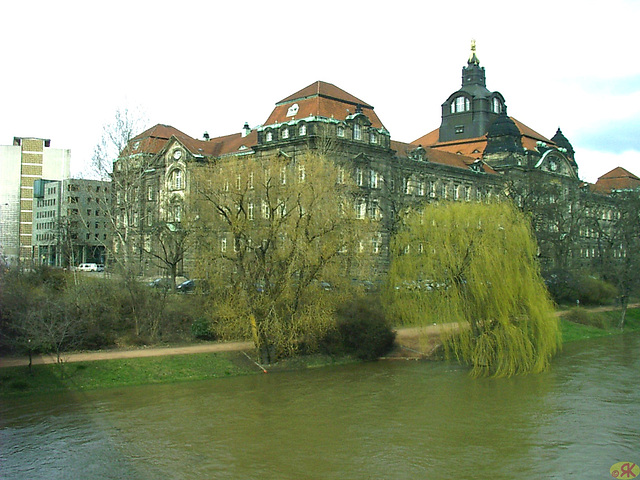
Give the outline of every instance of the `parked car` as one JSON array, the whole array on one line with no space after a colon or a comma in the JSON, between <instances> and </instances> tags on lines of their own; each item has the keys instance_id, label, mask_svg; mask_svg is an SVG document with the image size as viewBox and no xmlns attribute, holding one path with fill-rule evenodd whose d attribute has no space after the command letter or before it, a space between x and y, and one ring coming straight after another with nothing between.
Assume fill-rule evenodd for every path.
<instances>
[{"instance_id":1,"label":"parked car","mask_svg":"<svg viewBox=\"0 0 640 480\"><path fill-rule=\"evenodd\" d=\"M170 290L172 287L172 283L171 279L162 277L156 279L152 281L147 284L148 287L153 288L164 290Z\"/></svg>"},{"instance_id":2,"label":"parked car","mask_svg":"<svg viewBox=\"0 0 640 480\"><path fill-rule=\"evenodd\" d=\"M81 271L91 272L95 272L99 271L98 268L98 264L94 263L83 263L78 266L78 270Z\"/></svg>"},{"instance_id":3,"label":"parked car","mask_svg":"<svg viewBox=\"0 0 640 480\"><path fill-rule=\"evenodd\" d=\"M197 292L203 293L207 291L208 285L206 280L198 279L188 279L177 286L177 292L182 293L189 294Z\"/></svg>"}]
</instances>

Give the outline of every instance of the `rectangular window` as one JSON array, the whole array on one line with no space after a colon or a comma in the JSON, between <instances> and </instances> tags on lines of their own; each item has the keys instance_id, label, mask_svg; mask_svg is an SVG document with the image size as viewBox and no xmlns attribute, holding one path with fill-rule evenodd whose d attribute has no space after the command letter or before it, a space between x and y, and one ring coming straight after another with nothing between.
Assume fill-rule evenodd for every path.
<instances>
[{"instance_id":1,"label":"rectangular window","mask_svg":"<svg viewBox=\"0 0 640 480\"><path fill-rule=\"evenodd\" d=\"M222 238L221 241L221 252L224 253L227 251L227 240L226 238Z\"/></svg>"},{"instance_id":2,"label":"rectangular window","mask_svg":"<svg viewBox=\"0 0 640 480\"><path fill-rule=\"evenodd\" d=\"M362 130L360 125L358 124L354 124L353 133L353 139L356 140L361 140L362 138Z\"/></svg>"},{"instance_id":3,"label":"rectangular window","mask_svg":"<svg viewBox=\"0 0 640 480\"><path fill-rule=\"evenodd\" d=\"M379 188L379 173L372 169L370 172L370 187L375 189Z\"/></svg>"},{"instance_id":4,"label":"rectangular window","mask_svg":"<svg viewBox=\"0 0 640 480\"><path fill-rule=\"evenodd\" d=\"M356 218L359 219L364 219L366 215L366 203L365 199L357 199L356 202L355 208L356 212Z\"/></svg>"},{"instance_id":5,"label":"rectangular window","mask_svg":"<svg viewBox=\"0 0 640 480\"><path fill-rule=\"evenodd\" d=\"M282 167L280 174L280 181L281 185L285 185L286 183L286 167Z\"/></svg>"},{"instance_id":6,"label":"rectangular window","mask_svg":"<svg viewBox=\"0 0 640 480\"><path fill-rule=\"evenodd\" d=\"M375 237L372 240L372 253L375 254L379 254L380 252L380 245L381 243L379 238Z\"/></svg>"},{"instance_id":7,"label":"rectangular window","mask_svg":"<svg viewBox=\"0 0 640 480\"><path fill-rule=\"evenodd\" d=\"M343 167L339 167L338 172L337 184L343 184L344 182L344 176L345 172Z\"/></svg>"},{"instance_id":8,"label":"rectangular window","mask_svg":"<svg viewBox=\"0 0 640 480\"><path fill-rule=\"evenodd\" d=\"M337 129L337 136L340 137L344 137L345 134L345 130L343 126L338 126Z\"/></svg>"},{"instance_id":9,"label":"rectangular window","mask_svg":"<svg viewBox=\"0 0 640 480\"><path fill-rule=\"evenodd\" d=\"M363 172L361 169L357 169L356 172L356 181L358 186L363 186Z\"/></svg>"},{"instance_id":10,"label":"rectangular window","mask_svg":"<svg viewBox=\"0 0 640 480\"><path fill-rule=\"evenodd\" d=\"M253 203L249 203L248 206L248 219L250 220L254 220L254 205Z\"/></svg>"},{"instance_id":11,"label":"rectangular window","mask_svg":"<svg viewBox=\"0 0 640 480\"><path fill-rule=\"evenodd\" d=\"M150 201L154 201L154 189L152 185L148 185L147 188L147 200Z\"/></svg>"},{"instance_id":12,"label":"rectangular window","mask_svg":"<svg viewBox=\"0 0 640 480\"><path fill-rule=\"evenodd\" d=\"M373 200L370 202L369 209L369 217L374 220L376 220L380 219L380 210L379 203L377 200Z\"/></svg>"},{"instance_id":13,"label":"rectangular window","mask_svg":"<svg viewBox=\"0 0 640 480\"><path fill-rule=\"evenodd\" d=\"M410 194L412 193L411 182L409 178L403 178L403 192L406 194Z\"/></svg>"}]
</instances>

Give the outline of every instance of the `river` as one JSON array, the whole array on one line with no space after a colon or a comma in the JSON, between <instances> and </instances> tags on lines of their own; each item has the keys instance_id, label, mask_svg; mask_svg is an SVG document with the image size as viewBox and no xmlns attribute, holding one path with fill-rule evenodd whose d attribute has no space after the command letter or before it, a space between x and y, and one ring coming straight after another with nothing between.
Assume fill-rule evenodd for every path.
<instances>
[{"instance_id":1,"label":"river","mask_svg":"<svg viewBox=\"0 0 640 480\"><path fill-rule=\"evenodd\" d=\"M128 388L1 400L0 410L0 479L451 479L571 478L590 479L610 478L609 468L618 461L640 461L640 335L630 334L567 344L548 373L505 379L472 379L457 365L441 362L390 361L240 377L202 382Z\"/></svg>"}]
</instances>

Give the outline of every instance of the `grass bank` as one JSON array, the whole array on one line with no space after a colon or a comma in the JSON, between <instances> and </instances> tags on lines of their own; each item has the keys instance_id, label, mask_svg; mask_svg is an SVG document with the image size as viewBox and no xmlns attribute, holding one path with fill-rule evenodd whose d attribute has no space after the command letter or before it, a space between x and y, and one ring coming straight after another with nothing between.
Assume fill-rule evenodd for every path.
<instances>
[{"instance_id":1,"label":"grass bank","mask_svg":"<svg viewBox=\"0 0 640 480\"><path fill-rule=\"evenodd\" d=\"M620 317L620 310L602 311L583 309L585 308L573 308L561 316L561 327L563 343L567 343L585 339L596 338L630 332L640 331L640 308L629 308L627 312L624 330L622 331L617 327Z\"/></svg>"},{"instance_id":2,"label":"grass bank","mask_svg":"<svg viewBox=\"0 0 640 480\"><path fill-rule=\"evenodd\" d=\"M31 376L25 366L4 368L0 370L0 397L58 392L63 391L78 391L151 384L172 383L230 377L241 375L263 374L259 367L240 352L221 352L166 356L65 363L62 368L57 364L33 365ZM269 372L319 367L354 362L350 357L334 357L318 355L291 358L266 367Z\"/></svg>"}]
</instances>

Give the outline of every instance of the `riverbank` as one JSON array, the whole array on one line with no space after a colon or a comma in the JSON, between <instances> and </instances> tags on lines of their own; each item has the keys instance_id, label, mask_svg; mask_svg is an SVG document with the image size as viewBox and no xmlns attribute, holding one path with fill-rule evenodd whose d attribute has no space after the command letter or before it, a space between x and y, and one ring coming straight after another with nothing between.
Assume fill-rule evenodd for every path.
<instances>
[{"instance_id":1,"label":"riverbank","mask_svg":"<svg viewBox=\"0 0 640 480\"><path fill-rule=\"evenodd\" d=\"M0 371L0 396L10 396L72 390L77 391L148 384L171 383L229 377L264 373L263 367L256 364L244 352L252 351L252 345L248 342L202 344L178 347L78 353L66 355L64 365L57 365L52 357L43 356L35 357L30 375L27 368L28 360L24 358L3 359ZM603 309L581 310L576 314L571 310L559 312L564 343L623 333L616 327L620 312ZM439 345L439 326L404 328L397 331L396 347L385 359L391 360L426 359L431 357ZM326 355L310 355L283 360L274 365L265 366L268 372L304 369L357 362L352 357L333 357ZM627 320L624 332L640 331L640 308L628 309ZM567 318L580 319L583 323L571 322Z\"/></svg>"}]
</instances>

